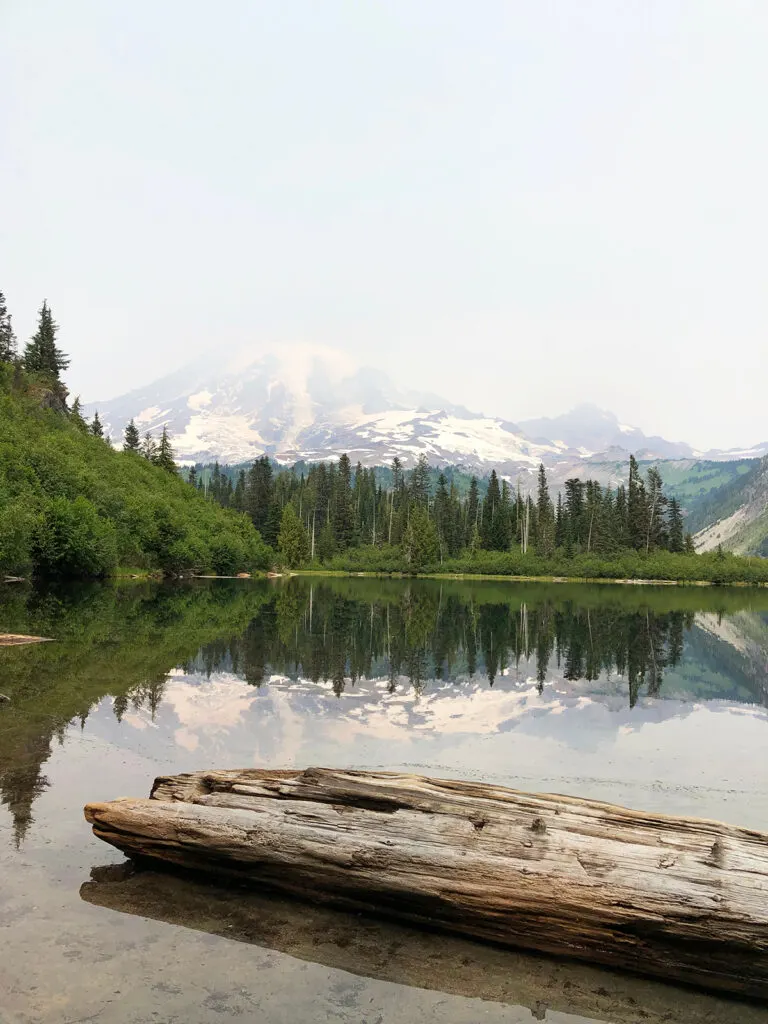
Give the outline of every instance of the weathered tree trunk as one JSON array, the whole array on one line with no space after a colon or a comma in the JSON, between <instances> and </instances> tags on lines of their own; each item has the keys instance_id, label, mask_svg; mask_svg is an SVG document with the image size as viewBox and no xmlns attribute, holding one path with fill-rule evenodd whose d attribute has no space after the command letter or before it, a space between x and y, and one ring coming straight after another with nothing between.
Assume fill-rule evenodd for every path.
<instances>
[{"instance_id":1,"label":"weathered tree trunk","mask_svg":"<svg viewBox=\"0 0 768 1024\"><path fill-rule=\"evenodd\" d=\"M756 997L768 996L768 834L701 820L655 816L578 798L522 793L495 786L388 773L309 769L298 771L215 771L157 779L150 800L130 799L87 805L85 813L97 836L127 852L258 882L300 897L375 912L503 944L567 956Z\"/></svg>"}]
</instances>

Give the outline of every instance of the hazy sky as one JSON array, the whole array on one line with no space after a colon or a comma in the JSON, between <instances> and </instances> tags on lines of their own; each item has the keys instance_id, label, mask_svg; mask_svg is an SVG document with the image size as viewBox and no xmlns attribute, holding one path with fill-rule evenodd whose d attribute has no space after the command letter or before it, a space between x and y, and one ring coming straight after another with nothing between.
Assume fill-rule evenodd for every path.
<instances>
[{"instance_id":1,"label":"hazy sky","mask_svg":"<svg viewBox=\"0 0 768 1024\"><path fill-rule=\"evenodd\" d=\"M564 411L578 401L593 400L647 430L710 447L768 439L768 254L768 2L764 0L480 0L225 0L130 0L0 0L0 283L22 340L33 330L36 310L45 295L62 326L60 342L72 357L69 385L88 399L104 399L170 371L205 350L300 341L335 346L391 373L396 380L512 420Z\"/></svg>"}]
</instances>

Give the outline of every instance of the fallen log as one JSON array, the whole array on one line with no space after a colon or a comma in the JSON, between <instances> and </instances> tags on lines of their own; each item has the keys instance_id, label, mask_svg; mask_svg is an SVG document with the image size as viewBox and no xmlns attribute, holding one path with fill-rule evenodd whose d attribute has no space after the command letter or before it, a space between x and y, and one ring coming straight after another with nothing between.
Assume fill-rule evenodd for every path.
<instances>
[{"instance_id":1,"label":"fallen log","mask_svg":"<svg viewBox=\"0 0 768 1024\"><path fill-rule=\"evenodd\" d=\"M52 642L51 638L28 635L18 634L0 633L0 646L11 646L30 643Z\"/></svg>"},{"instance_id":2,"label":"fallen log","mask_svg":"<svg viewBox=\"0 0 768 1024\"><path fill-rule=\"evenodd\" d=\"M391 773L312 769L302 771L212 771L156 779L150 799L126 799L86 805L85 813L95 835L131 855L157 858L194 869L252 881L302 898L385 915L501 944L574 958L757 998L768 997L768 834L699 819L656 816L579 798L523 793L496 786Z\"/></svg>"}]
</instances>

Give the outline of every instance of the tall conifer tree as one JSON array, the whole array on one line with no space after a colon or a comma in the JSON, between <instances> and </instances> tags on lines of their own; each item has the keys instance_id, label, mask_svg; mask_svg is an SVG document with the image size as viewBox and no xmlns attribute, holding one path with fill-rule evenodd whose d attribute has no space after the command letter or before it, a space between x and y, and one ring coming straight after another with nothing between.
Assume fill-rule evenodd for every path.
<instances>
[{"instance_id":1,"label":"tall conifer tree","mask_svg":"<svg viewBox=\"0 0 768 1024\"><path fill-rule=\"evenodd\" d=\"M53 317L48 302L44 301L39 313L38 325L37 330L26 346L24 357L25 368L30 372L43 374L58 381L60 377L60 373L68 367L70 360L56 345L56 337L59 328Z\"/></svg>"},{"instance_id":2,"label":"tall conifer tree","mask_svg":"<svg viewBox=\"0 0 768 1024\"><path fill-rule=\"evenodd\" d=\"M125 426L123 450L138 453L140 448L140 435L133 419Z\"/></svg>"},{"instance_id":3,"label":"tall conifer tree","mask_svg":"<svg viewBox=\"0 0 768 1024\"><path fill-rule=\"evenodd\" d=\"M156 464L161 468L170 473L176 473L177 469L174 458L174 454L167 428L164 424L160 441L158 445L155 460Z\"/></svg>"}]
</instances>

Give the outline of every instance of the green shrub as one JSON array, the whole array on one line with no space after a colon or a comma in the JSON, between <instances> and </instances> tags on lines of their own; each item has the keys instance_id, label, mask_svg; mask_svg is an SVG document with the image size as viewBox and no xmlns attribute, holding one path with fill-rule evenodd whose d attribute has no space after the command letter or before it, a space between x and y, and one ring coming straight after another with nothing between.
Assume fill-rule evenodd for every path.
<instances>
[{"instance_id":1,"label":"green shrub","mask_svg":"<svg viewBox=\"0 0 768 1024\"><path fill-rule=\"evenodd\" d=\"M117 562L117 549L114 525L99 515L94 505L84 497L80 496L72 500L66 497L54 497L45 506L42 518L38 521L32 542L32 556L35 574L44 577L104 577L115 569Z\"/></svg>"}]
</instances>

